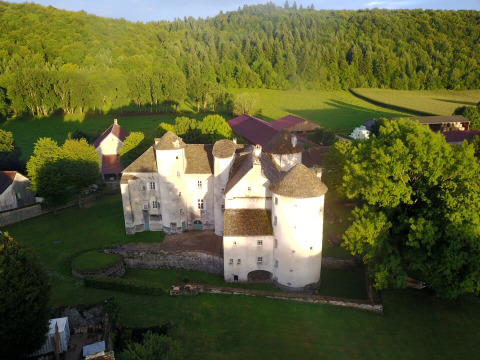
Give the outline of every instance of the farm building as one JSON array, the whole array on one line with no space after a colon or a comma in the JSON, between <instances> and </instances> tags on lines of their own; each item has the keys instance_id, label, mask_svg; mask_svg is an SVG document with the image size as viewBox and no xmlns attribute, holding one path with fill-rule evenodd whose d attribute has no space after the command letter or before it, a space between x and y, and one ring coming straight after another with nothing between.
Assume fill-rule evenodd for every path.
<instances>
[{"instance_id":1,"label":"farm building","mask_svg":"<svg viewBox=\"0 0 480 360\"><path fill-rule=\"evenodd\" d=\"M306 119L302 118L292 115L287 116L283 117L272 122L270 125L279 131L285 129L293 133L300 134L305 134L314 131L318 126L318 124Z\"/></svg>"},{"instance_id":2,"label":"farm building","mask_svg":"<svg viewBox=\"0 0 480 360\"><path fill-rule=\"evenodd\" d=\"M105 181L112 181L119 180L123 169L119 161L119 153L123 143L130 133L118 124L117 118L115 119L113 124L98 138L93 143L97 153L101 161L101 172L102 176Z\"/></svg>"},{"instance_id":3,"label":"farm building","mask_svg":"<svg viewBox=\"0 0 480 360\"><path fill-rule=\"evenodd\" d=\"M470 122L464 117L460 115L455 115L451 116L431 116L409 117L403 117L389 118L388 120L392 121L402 119L406 119L416 121L421 124L429 126L432 131L437 132L456 131L460 131L469 130ZM372 119L368 120L364 124L367 130L371 130L371 127L375 121L379 119Z\"/></svg>"},{"instance_id":4,"label":"farm building","mask_svg":"<svg viewBox=\"0 0 480 360\"><path fill-rule=\"evenodd\" d=\"M161 138L155 140L155 144L123 171L121 186L126 232L131 233L148 230L172 233L189 230L214 229L217 235L223 236L225 280L245 282L252 278L266 278L287 289L302 289L307 285L317 283L320 278L324 198L327 188L320 179L322 173L316 168L308 168L302 163L304 150L297 137L286 130L281 130L264 146L244 146L230 140L221 140L212 145L200 145L186 144L175 134L168 132ZM309 161L314 162L311 154Z\"/></svg>"},{"instance_id":5,"label":"farm building","mask_svg":"<svg viewBox=\"0 0 480 360\"><path fill-rule=\"evenodd\" d=\"M462 145L462 144L464 140L471 141L472 141L475 136L480 136L480 130L467 130L465 131L448 131L443 133L447 142L453 145Z\"/></svg>"},{"instance_id":6,"label":"farm building","mask_svg":"<svg viewBox=\"0 0 480 360\"><path fill-rule=\"evenodd\" d=\"M26 177L18 172L14 171L0 171L0 212L32 204L35 202L34 194L28 189L31 184L30 180Z\"/></svg>"},{"instance_id":7,"label":"farm building","mask_svg":"<svg viewBox=\"0 0 480 360\"><path fill-rule=\"evenodd\" d=\"M55 343L56 325L57 325L59 336L59 353L66 352L68 349L68 345L70 338L70 333L68 317L49 319L49 329L47 334L47 338L44 344L41 348L30 356L37 356L46 354L55 351Z\"/></svg>"}]
</instances>

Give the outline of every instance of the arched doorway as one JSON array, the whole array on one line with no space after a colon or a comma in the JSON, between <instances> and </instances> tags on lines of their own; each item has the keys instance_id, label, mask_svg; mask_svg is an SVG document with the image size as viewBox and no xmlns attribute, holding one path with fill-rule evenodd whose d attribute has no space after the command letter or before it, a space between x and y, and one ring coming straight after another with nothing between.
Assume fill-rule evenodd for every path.
<instances>
[{"instance_id":1,"label":"arched doorway","mask_svg":"<svg viewBox=\"0 0 480 360\"><path fill-rule=\"evenodd\" d=\"M264 270L256 270L248 273L247 278L249 283L268 283L272 282L272 273L269 272Z\"/></svg>"},{"instance_id":2,"label":"arched doorway","mask_svg":"<svg viewBox=\"0 0 480 360\"><path fill-rule=\"evenodd\" d=\"M196 230L203 230L203 225L201 220L194 220L193 225L193 229Z\"/></svg>"}]
</instances>

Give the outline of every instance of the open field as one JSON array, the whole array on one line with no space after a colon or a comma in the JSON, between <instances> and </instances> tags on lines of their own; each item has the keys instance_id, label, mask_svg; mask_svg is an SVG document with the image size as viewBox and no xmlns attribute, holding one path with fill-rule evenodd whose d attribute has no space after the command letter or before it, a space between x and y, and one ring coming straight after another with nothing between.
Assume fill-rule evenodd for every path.
<instances>
[{"instance_id":1,"label":"open field","mask_svg":"<svg viewBox=\"0 0 480 360\"><path fill-rule=\"evenodd\" d=\"M144 296L84 287L82 282L73 278L70 271L71 260L78 254L88 250L132 242L150 242L163 240L162 234L153 232L125 236L120 196L112 196L90 203L82 209L70 208L55 214L44 215L3 229L34 251L50 273L52 282L51 306L98 302L115 295L121 307L120 321L129 326L144 326L174 322L173 336L181 340L188 359L428 359L472 359L478 357L480 329L480 298L468 297L449 301L440 299L426 291L407 290L401 291L383 291L381 295L386 312L382 315L339 307L282 301L259 297L212 295L202 295L190 297ZM127 276L135 279L165 282L183 278L183 274L158 270L129 270ZM340 287L340 279L328 276L333 283L330 288Z\"/></svg>"},{"instance_id":2,"label":"open field","mask_svg":"<svg viewBox=\"0 0 480 360\"><path fill-rule=\"evenodd\" d=\"M306 118L316 122L325 127L333 129L339 134L348 135L354 127L363 124L365 120L375 117L387 117L400 116L405 113L384 109L357 98L347 91L324 91L304 90L300 91L254 90L241 90L235 89L232 93L248 92L258 94L261 111L257 116L268 121L271 121L286 115L291 114ZM69 114L64 116L54 115L43 118L12 119L4 124L0 124L0 128L13 132L15 140L22 150L22 159L27 160L32 153L34 144L39 137L49 137L62 144L67 137L68 133L78 129L88 132L102 132L112 124L114 118L118 118L120 125L130 131L142 131L150 135L154 134L156 128L160 122L168 122L172 123L177 116L187 116L201 119L208 114L201 112L197 114L194 110L194 104L188 100L181 109L181 113L175 114L139 115L123 116L119 114L94 115L76 114ZM226 120L230 120L234 116L222 113Z\"/></svg>"},{"instance_id":3,"label":"open field","mask_svg":"<svg viewBox=\"0 0 480 360\"><path fill-rule=\"evenodd\" d=\"M442 115L447 116L452 115L455 109L462 106L473 106L480 102L480 90L466 90L462 91L446 90L414 91L385 89L361 88L351 90L362 97L371 101L376 104L385 106L402 111L420 112L418 115Z\"/></svg>"}]
</instances>

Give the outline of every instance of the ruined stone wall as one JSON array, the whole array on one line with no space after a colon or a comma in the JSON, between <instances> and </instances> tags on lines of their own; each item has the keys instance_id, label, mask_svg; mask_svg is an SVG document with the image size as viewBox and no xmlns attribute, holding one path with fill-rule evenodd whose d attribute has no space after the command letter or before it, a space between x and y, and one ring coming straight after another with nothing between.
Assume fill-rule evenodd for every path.
<instances>
[{"instance_id":1,"label":"ruined stone wall","mask_svg":"<svg viewBox=\"0 0 480 360\"><path fill-rule=\"evenodd\" d=\"M224 266L223 261L223 257L213 254L204 252L196 251L170 252L164 251L145 251L135 250L109 249L104 252L123 255L125 267L134 268L181 269L187 270L207 272L216 275L223 276Z\"/></svg>"},{"instance_id":2,"label":"ruined stone wall","mask_svg":"<svg viewBox=\"0 0 480 360\"><path fill-rule=\"evenodd\" d=\"M86 276L103 276L118 277L122 277L125 273L125 268L122 260L120 260L110 267L106 269L99 270L87 272L81 272L72 267L72 275L76 278L82 279Z\"/></svg>"}]
</instances>

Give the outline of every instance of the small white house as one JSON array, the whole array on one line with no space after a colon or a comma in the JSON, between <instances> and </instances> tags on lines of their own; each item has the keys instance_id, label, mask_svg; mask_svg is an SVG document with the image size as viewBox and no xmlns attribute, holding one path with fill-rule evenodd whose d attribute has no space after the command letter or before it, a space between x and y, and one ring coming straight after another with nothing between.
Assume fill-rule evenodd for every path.
<instances>
[{"instance_id":1,"label":"small white house","mask_svg":"<svg viewBox=\"0 0 480 360\"><path fill-rule=\"evenodd\" d=\"M47 338L43 346L38 350L29 356L37 356L49 353L55 351L55 325L59 326L58 327L59 337L59 349L60 353L68 351L68 345L70 337L70 333L68 317L61 318L49 319L49 329L47 334Z\"/></svg>"},{"instance_id":2,"label":"small white house","mask_svg":"<svg viewBox=\"0 0 480 360\"><path fill-rule=\"evenodd\" d=\"M359 140L363 140L368 139L370 135L370 131L366 129L366 128L363 124L362 126L355 128L351 134L349 135L354 139Z\"/></svg>"},{"instance_id":3,"label":"small white house","mask_svg":"<svg viewBox=\"0 0 480 360\"><path fill-rule=\"evenodd\" d=\"M29 179L18 172L14 171L0 171L0 212L17 208L35 203L34 195L28 188L31 184Z\"/></svg>"}]
</instances>

